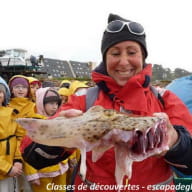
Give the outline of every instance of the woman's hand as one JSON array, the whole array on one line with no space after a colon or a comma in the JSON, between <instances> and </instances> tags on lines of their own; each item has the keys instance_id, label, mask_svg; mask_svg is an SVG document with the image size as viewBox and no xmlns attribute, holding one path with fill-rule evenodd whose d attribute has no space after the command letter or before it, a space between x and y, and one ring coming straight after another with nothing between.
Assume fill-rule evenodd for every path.
<instances>
[{"instance_id":1,"label":"woman's hand","mask_svg":"<svg viewBox=\"0 0 192 192\"><path fill-rule=\"evenodd\" d=\"M168 144L169 148L170 148L176 144L178 140L179 136L177 132L173 126L172 125L167 114L165 113L154 113L153 115L157 117L160 117L165 119L167 123L167 128Z\"/></svg>"},{"instance_id":2,"label":"woman's hand","mask_svg":"<svg viewBox=\"0 0 192 192\"><path fill-rule=\"evenodd\" d=\"M67 118L79 116L83 114L84 113L80 110L74 109L69 109L67 110L62 111L59 113L59 117L67 117Z\"/></svg>"}]
</instances>

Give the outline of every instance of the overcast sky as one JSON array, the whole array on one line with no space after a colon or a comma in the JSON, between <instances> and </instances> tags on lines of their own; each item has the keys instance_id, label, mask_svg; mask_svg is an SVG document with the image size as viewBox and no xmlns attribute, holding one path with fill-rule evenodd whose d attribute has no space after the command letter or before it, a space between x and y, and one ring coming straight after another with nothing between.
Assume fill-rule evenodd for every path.
<instances>
[{"instance_id":1,"label":"overcast sky","mask_svg":"<svg viewBox=\"0 0 192 192\"><path fill-rule=\"evenodd\" d=\"M191 0L0 0L1 11L0 12L1 23L0 42L0 49L19 48L25 49L35 56L42 54L46 57L58 59L81 61L83 62L92 61L99 63L101 59L100 46L103 31L107 23L107 18L109 13L114 13L131 20L139 22L144 26L147 37L147 44L149 55L147 59L147 63L160 64L173 70L177 67L192 71L192 11Z\"/></svg>"}]
</instances>

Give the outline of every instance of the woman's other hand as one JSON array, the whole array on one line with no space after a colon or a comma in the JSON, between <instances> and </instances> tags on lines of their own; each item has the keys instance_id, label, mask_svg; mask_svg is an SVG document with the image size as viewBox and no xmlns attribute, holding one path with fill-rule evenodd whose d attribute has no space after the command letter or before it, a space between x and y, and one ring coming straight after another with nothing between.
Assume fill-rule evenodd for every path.
<instances>
[{"instance_id":1,"label":"woman's other hand","mask_svg":"<svg viewBox=\"0 0 192 192\"><path fill-rule=\"evenodd\" d=\"M83 114L84 113L80 110L74 109L69 109L67 110L62 111L59 113L59 117L67 117L67 118L79 116Z\"/></svg>"}]
</instances>

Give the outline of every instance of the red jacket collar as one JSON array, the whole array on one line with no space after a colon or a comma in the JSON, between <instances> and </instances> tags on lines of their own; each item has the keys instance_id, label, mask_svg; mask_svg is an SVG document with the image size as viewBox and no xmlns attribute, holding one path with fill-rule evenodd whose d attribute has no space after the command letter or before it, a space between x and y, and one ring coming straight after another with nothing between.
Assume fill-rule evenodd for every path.
<instances>
[{"instance_id":1,"label":"red jacket collar","mask_svg":"<svg viewBox=\"0 0 192 192\"><path fill-rule=\"evenodd\" d=\"M146 94L149 90L149 86L143 87L143 85L146 79L146 76L151 77L152 71L152 65L148 64L142 71L128 80L126 84L122 87L117 84L114 79L113 79L109 76L101 74L97 72L93 72L92 75L93 80L97 83L104 81L110 91L109 92L110 94L114 94L116 98L117 98L121 101L124 108L129 110L136 111L140 111L147 112L148 110Z\"/></svg>"}]
</instances>

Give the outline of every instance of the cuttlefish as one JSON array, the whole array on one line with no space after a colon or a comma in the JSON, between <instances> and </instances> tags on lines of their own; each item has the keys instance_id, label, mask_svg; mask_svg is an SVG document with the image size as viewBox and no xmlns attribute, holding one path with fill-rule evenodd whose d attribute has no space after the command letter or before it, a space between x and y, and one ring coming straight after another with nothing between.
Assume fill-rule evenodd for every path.
<instances>
[{"instance_id":1,"label":"cuttlefish","mask_svg":"<svg viewBox=\"0 0 192 192\"><path fill-rule=\"evenodd\" d=\"M163 118L154 116L150 117L132 117L125 114L119 113L114 110L104 108L100 106L93 106L86 112L80 116L68 118L62 117L48 120L27 118L16 119L18 123L27 130L27 133L31 139L38 143L51 146L62 146L68 148L78 148L81 152L81 157L80 172L82 179L86 179L86 152L92 151L92 160L95 162L102 156L105 151L113 147L115 151L115 158L116 162L115 175L117 184L122 184L123 177L126 175L131 179L133 161L141 161L151 156L162 152L168 150L167 140L167 131L166 120Z\"/></svg>"}]
</instances>

